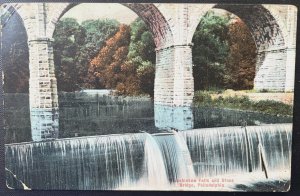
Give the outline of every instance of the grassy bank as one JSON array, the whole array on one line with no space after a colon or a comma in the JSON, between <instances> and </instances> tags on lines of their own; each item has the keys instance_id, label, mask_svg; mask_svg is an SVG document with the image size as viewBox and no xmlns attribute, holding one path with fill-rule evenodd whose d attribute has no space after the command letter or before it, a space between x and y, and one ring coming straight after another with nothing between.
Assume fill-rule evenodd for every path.
<instances>
[{"instance_id":1,"label":"grassy bank","mask_svg":"<svg viewBox=\"0 0 300 196\"><path fill-rule=\"evenodd\" d=\"M276 101L268 100L253 101L249 99L249 97L242 95L244 96L222 96L222 94L218 96L217 97L213 96L216 92L206 91L197 91L195 92L194 101L194 105L197 106L203 106L223 108L237 109L242 110L254 111L275 115L287 115L291 116L293 112L293 107L290 105L280 102Z\"/></svg>"}]
</instances>

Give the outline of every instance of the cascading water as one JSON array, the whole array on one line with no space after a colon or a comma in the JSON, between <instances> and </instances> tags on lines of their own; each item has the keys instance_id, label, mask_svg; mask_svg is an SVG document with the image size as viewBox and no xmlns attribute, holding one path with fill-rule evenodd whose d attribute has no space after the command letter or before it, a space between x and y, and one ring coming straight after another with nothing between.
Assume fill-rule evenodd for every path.
<instances>
[{"instance_id":1,"label":"cascading water","mask_svg":"<svg viewBox=\"0 0 300 196\"><path fill-rule=\"evenodd\" d=\"M156 141L151 135L146 133L147 136L145 142L144 153L145 151L144 159L144 163L145 171L144 173L146 177L146 182L143 183L152 186L150 187L162 188L164 189L169 187L170 184L168 180L166 168L164 164L164 161L163 156L159 147L159 146Z\"/></svg>"},{"instance_id":2,"label":"cascading water","mask_svg":"<svg viewBox=\"0 0 300 196\"><path fill-rule=\"evenodd\" d=\"M156 139L159 145L161 150L164 157L164 161L168 172L168 177L171 183L177 182L175 181L179 179L193 178L195 177L194 170L192 166L192 163L188 149L185 142L177 132L172 132L172 134L158 134L156 135Z\"/></svg>"},{"instance_id":3,"label":"cascading water","mask_svg":"<svg viewBox=\"0 0 300 196\"><path fill-rule=\"evenodd\" d=\"M6 166L11 171L16 172L18 177L32 189L74 189L89 190L100 189L107 190L117 188L122 185L134 184L136 180L140 178L142 171L143 158L144 134L125 134L123 135L116 135L75 138L35 143L26 143L14 145L8 145L6 149Z\"/></svg>"},{"instance_id":4,"label":"cascading water","mask_svg":"<svg viewBox=\"0 0 300 196\"><path fill-rule=\"evenodd\" d=\"M179 133L184 137L190 151L197 177L206 178L224 175L239 176L247 176L250 172L263 174L262 169L262 163L264 162L265 166L268 171L263 171L269 173L271 178L274 177L278 177L278 173L289 178L290 174L291 154L291 144L292 124L278 124L274 125L270 125L243 127L233 127L211 128L186 131ZM266 175L256 176L256 180L264 180Z\"/></svg>"},{"instance_id":5,"label":"cascading water","mask_svg":"<svg viewBox=\"0 0 300 196\"><path fill-rule=\"evenodd\" d=\"M143 170L143 174L141 178L137 183L128 185L123 185L118 189L140 189L147 190L151 189L153 190L157 189L161 190L170 188L170 184L168 178L163 156L159 146L157 142L153 136L147 133L145 133L146 137L144 147L144 153Z\"/></svg>"},{"instance_id":6,"label":"cascading water","mask_svg":"<svg viewBox=\"0 0 300 196\"><path fill-rule=\"evenodd\" d=\"M180 177L183 178L195 178L195 174L192 161L188 147L182 135L180 135L175 131L173 131L174 136L178 147L179 152L177 153L181 153L180 159L179 162L182 163L182 162L185 164L180 164L185 166L183 167L181 167L181 172Z\"/></svg>"},{"instance_id":7,"label":"cascading water","mask_svg":"<svg viewBox=\"0 0 300 196\"><path fill-rule=\"evenodd\" d=\"M271 125L240 127L225 127L200 129L177 132L156 134L151 135L146 133L99 136L64 139L41 142L12 144L6 145L6 168L15 176L31 189L59 189L100 190L122 189L191 190L204 190L202 184L195 184L188 187L179 187L180 182L192 180L202 183L202 179L221 179L225 178L237 180L228 184L227 188L238 189L235 185L259 182L274 182L271 180L288 181L290 176L291 150L291 142L292 124L277 124ZM9 186L13 185L11 177L7 176L7 181ZM215 187L214 182L206 182L212 183L210 189ZM225 186L221 190L227 190Z\"/></svg>"}]
</instances>

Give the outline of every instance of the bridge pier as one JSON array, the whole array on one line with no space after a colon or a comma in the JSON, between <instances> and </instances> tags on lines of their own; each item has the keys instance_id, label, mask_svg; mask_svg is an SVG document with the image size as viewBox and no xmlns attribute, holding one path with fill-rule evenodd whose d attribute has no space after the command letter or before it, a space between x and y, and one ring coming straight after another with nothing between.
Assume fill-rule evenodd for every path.
<instances>
[{"instance_id":1,"label":"bridge pier","mask_svg":"<svg viewBox=\"0 0 300 196\"><path fill-rule=\"evenodd\" d=\"M294 91L295 81L295 69L296 61L295 63L296 57L296 49L295 47L293 48L288 48L286 51L286 69L285 67L286 73L285 88L285 92L292 92Z\"/></svg>"},{"instance_id":2,"label":"bridge pier","mask_svg":"<svg viewBox=\"0 0 300 196\"><path fill-rule=\"evenodd\" d=\"M285 48L278 48L280 49L275 49L260 51L258 51L257 58L256 68L256 72L254 80L254 89L257 90L261 91L262 90L281 91L281 92L285 90L286 74L286 63L287 59L286 50Z\"/></svg>"},{"instance_id":3,"label":"bridge pier","mask_svg":"<svg viewBox=\"0 0 300 196\"><path fill-rule=\"evenodd\" d=\"M254 80L254 89L259 91L263 90L267 90L283 92L290 92L294 91L295 64L295 58L296 52L295 48L280 48L282 49L277 49L258 52L257 56L257 60L256 73Z\"/></svg>"},{"instance_id":4,"label":"bridge pier","mask_svg":"<svg viewBox=\"0 0 300 196\"><path fill-rule=\"evenodd\" d=\"M252 34L258 50L257 71L254 83L254 89L260 90L293 91L295 67L295 50L297 9L293 6L287 5L237 5L215 4L208 5L198 4L152 4L123 4L134 11L144 20L151 31L157 48L156 53L156 68L154 100L155 106L155 125L160 128L166 128L189 129L193 127L193 116L191 108L194 94L194 81L192 73L192 54L190 42L199 23L205 12L213 8L224 9L240 17L247 25ZM32 135L32 139L36 141L48 138L58 138L58 107L57 84L54 72L53 51L51 38L59 18L66 12L77 4L63 3L29 3L27 4L9 4L17 10L23 20L29 41L30 65L30 104Z\"/></svg>"},{"instance_id":5,"label":"bridge pier","mask_svg":"<svg viewBox=\"0 0 300 196\"><path fill-rule=\"evenodd\" d=\"M191 107L192 105L194 93L194 81L192 73L192 52L191 45L174 45L169 47L161 49L157 49L156 54L156 73L155 77L154 100L154 104L155 126L161 129L169 129L174 128L180 130L193 129L193 115Z\"/></svg>"},{"instance_id":6,"label":"bridge pier","mask_svg":"<svg viewBox=\"0 0 300 196\"><path fill-rule=\"evenodd\" d=\"M58 138L58 120L59 122L58 105L57 82L55 76L54 68L53 53L52 40L48 38L37 38L39 39L29 40L30 79L29 82L30 107L30 111L32 139L34 141L39 141L45 139Z\"/></svg>"}]
</instances>

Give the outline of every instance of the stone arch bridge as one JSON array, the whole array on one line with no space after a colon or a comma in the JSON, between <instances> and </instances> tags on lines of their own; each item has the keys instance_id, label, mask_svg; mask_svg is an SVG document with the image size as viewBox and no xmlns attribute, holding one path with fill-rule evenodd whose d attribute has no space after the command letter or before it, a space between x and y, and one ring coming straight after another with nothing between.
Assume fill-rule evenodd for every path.
<instances>
[{"instance_id":1,"label":"stone arch bridge","mask_svg":"<svg viewBox=\"0 0 300 196\"><path fill-rule=\"evenodd\" d=\"M156 46L156 60L155 93L154 97L156 126L163 128L172 127L180 129L192 128L193 124L192 112L188 109L192 103L194 92L194 81L192 71L192 37L203 15L209 10L214 8L226 10L238 16L247 24L255 42L257 50L257 57L256 74L254 82L254 88L259 90L263 89L279 91L293 91L294 84L295 64L296 14L296 7L289 5L241 5L219 4L145 4L129 3L124 5L133 11L145 21L152 33ZM28 36L30 71L30 105L32 137L34 141L58 137L58 108L57 81L55 77L52 44L55 26L62 15L77 4L69 3L20 3L16 4L1 4L2 14L16 11L22 19Z\"/></svg>"}]
</instances>

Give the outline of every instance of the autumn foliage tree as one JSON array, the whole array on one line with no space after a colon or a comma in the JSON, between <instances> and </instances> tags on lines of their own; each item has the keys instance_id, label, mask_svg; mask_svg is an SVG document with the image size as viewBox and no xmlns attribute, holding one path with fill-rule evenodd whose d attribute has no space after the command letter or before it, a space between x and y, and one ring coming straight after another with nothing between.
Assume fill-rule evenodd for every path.
<instances>
[{"instance_id":1,"label":"autumn foliage tree","mask_svg":"<svg viewBox=\"0 0 300 196\"><path fill-rule=\"evenodd\" d=\"M147 94L153 97L154 93L155 59L155 45L152 36L145 23L141 19L137 19L129 26L125 25L121 25L117 33L105 42L105 44L94 59L90 62L88 76L86 83L89 88L100 88L113 89L117 90L117 93L123 95L132 95Z\"/></svg>"},{"instance_id":2,"label":"autumn foliage tree","mask_svg":"<svg viewBox=\"0 0 300 196\"><path fill-rule=\"evenodd\" d=\"M253 83L255 74L256 52L256 47L253 39L248 28L244 22L241 19L237 18L232 22L230 23L229 28L229 37L228 41L230 50L227 59L226 67L228 75L225 78L225 87L237 90L249 89L253 89Z\"/></svg>"},{"instance_id":3,"label":"autumn foliage tree","mask_svg":"<svg viewBox=\"0 0 300 196\"><path fill-rule=\"evenodd\" d=\"M88 80L86 81L90 86L92 88L98 88L115 89L119 83L123 83L126 77L124 70L126 66L125 61L127 60L128 48L130 41L130 27L126 25L122 24L116 34L106 41L104 47L100 51L96 57L90 62L90 66L88 72Z\"/></svg>"},{"instance_id":4,"label":"autumn foliage tree","mask_svg":"<svg viewBox=\"0 0 300 196\"><path fill-rule=\"evenodd\" d=\"M54 59L56 75L58 83L58 91L62 91L71 92L86 87L86 79L88 71L88 66L91 60L96 56L98 52L103 46L106 40L115 34L118 29L119 23L115 20L106 19L90 20L85 21L80 25L75 18L64 18L57 23L54 35Z\"/></svg>"},{"instance_id":5,"label":"autumn foliage tree","mask_svg":"<svg viewBox=\"0 0 300 196\"><path fill-rule=\"evenodd\" d=\"M130 95L147 94L154 98L154 88L155 66L155 61L156 57L155 50L155 44L151 33L142 19L138 18L130 25L131 31L131 35L128 55L127 56L127 60L122 68L122 72L123 71L126 78L123 82L118 84L116 89L117 89L119 94L126 95Z\"/></svg>"}]
</instances>

